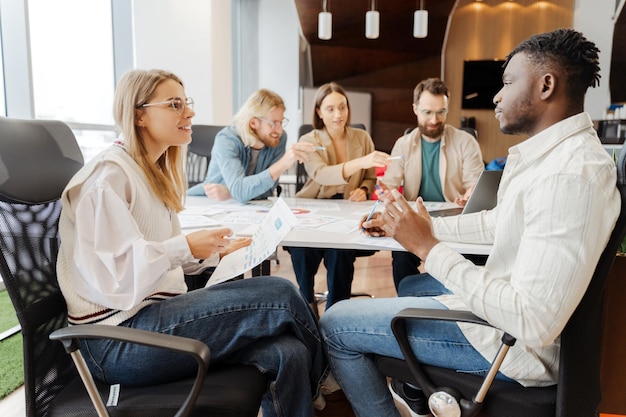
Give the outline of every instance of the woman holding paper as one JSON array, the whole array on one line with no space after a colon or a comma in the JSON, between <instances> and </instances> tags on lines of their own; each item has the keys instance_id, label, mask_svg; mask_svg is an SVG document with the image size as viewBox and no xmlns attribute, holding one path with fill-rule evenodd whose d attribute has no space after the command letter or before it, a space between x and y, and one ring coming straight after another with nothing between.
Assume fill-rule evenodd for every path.
<instances>
[{"instance_id":1,"label":"woman holding paper","mask_svg":"<svg viewBox=\"0 0 626 417\"><path fill-rule=\"evenodd\" d=\"M232 281L188 292L183 274L197 273L219 261L220 255L250 243L246 240L230 241L231 229L204 230L182 235L177 213L182 210L186 186L184 167L185 148L191 139L193 100L186 96L182 82L173 74L159 70L133 70L123 76L116 91L114 113L122 134L120 140L92 160L73 177L62 196L63 208L60 221L61 246L57 266L59 280L68 308L69 324L87 323L129 327L199 339L211 348L211 361L251 364L265 373L270 383L262 404L263 417L285 415L300 416L313 415L313 398L318 396L320 381L326 370L316 321L295 286L285 279L272 277ZM195 374L196 366L179 355L172 356L161 350L107 340L81 341L81 349L93 374L105 382L139 385L169 381ZM142 364L142 373L135 372L136 364Z\"/></svg>"},{"instance_id":2,"label":"woman holding paper","mask_svg":"<svg viewBox=\"0 0 626 417\"><path fill-rule=\"evenodd\" d=\"M389 163L389 155L383 152L376 151L371 137L365 130L350 127L350 108L346 91L339 85L332 82L320 87L316 93L313 114L313 124L314 130L300 138L300 142L313 144L318 151L310 155L304 166L309 177L301 190L297 193L295 197L329 199L346 199L352 201L366 201L374 189L376 181L375 167L383 167ZM349 298L354 271L354 263L357 251L353 250L302 248L290 247L290 252L295 274L302 293L317 314L317 308L314 298L314 278L322 259L327 270L328 297L326 305L327 309L337 301Z\"/></svg>"}]
</instances>

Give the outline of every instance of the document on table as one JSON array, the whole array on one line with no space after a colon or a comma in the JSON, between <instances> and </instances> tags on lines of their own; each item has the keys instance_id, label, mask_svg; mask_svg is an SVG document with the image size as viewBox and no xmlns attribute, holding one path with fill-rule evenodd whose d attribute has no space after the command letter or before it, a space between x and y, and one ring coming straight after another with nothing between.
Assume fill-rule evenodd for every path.
<instances>
[{"instance_id":1,"label":"document on table","mask_svg":"<svg viewBox=\"0 0 626 417\"><path fill-rule=\"evenodd\" d=\"M221 223L211 218L204 215L200 215L192 214L180 213L179 218L181 229L195 228L199 228L220 227Z\"/></svg>"},{"instance_id":2,"label":"document on table","mask_svg":"<svg viewBox=\"0 0 626 417\"><path fill-rule=\"evenodd\" d=\"M405 250L400 243L391 237L376 237L368 236L362 233L357 233L349 242L365 246L370 246L378 248L385 248L389 250L396 250L401 251Z\"/></svg>"},{"instance_id":3,"label":"document on table","mask_svg":"<svg viewBox=\"0 0 626 417\"><path fill-rule=\"evenodd\" d=\"M252 241L250 245L240 249L222 258L207 283L207 287L226 281L242 274L258 265L275 251L280 242L295 225L297 221L295 216L282 198L278 198L252 236Z\"/></svg>"}]
</instances>

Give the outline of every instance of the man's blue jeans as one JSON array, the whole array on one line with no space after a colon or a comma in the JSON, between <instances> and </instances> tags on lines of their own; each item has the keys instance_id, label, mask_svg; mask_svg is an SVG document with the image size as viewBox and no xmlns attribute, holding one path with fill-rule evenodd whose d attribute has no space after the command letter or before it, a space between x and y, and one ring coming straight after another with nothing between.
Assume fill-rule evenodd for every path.
<instances>
[{"instance_id":1,"label":"man's blue jeans","mask_svg":"<svg viewBox=\"0 0 626 417\"><path fill-rule=\"evenodd\" d=\"M273 277L257 277L218 284L209 288L203 288L148 306L121 325L134 328L198 339L209 345L212 354L211 361L250 364L261 370L271 381L262 403L263 416L313 416L312 398L318 393L318 387L327 370L316 320L297 287L286 279ZM153 348L110 341L90 340L82 343L81 349L92 372L100 379L109 383L148 385L196 374L196 365L194 360L179 354Z\"/></svg>"},{"instance_id":2,"label":"man's blue jeans","mask_svg":"<svg viewBox=\"0 0 626 417\"><path fill-rule=\"evenodd\" d=\"M402 279L400 289L411 295L396 298L364 299L352 299L339 302L325 312L320 321L320 325L332 371L345 393L358 417L373 416L399 417L391 396L387 388L386 377L378 372L374 359L374 354L398 358L403 358L402 354L390 327L391 319L402 309L411 307L445 309L444 305L429 297L449 292L427 273ZM407 327L412 347L421 363L482 375L486 374L490 365L473 347L466 339L456 323L452 322L419 320L409 323ZM509 380L503 374L498 374L498 379ZM417 294L428 294L425 296L414 296Z\"/></svg>"}]
</instances>

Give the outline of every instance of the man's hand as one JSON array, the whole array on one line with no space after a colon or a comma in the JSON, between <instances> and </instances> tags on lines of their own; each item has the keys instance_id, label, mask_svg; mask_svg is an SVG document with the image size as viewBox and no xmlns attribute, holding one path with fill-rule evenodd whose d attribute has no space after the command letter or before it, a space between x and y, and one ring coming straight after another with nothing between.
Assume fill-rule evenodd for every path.
<instances>
[{"instance_id":1,"label":"man's hand","mask_svg":"<svg viewBox=\"0 0 626 417\"><path fill-rule=\"evenodd\" d=\"M206 196L211 199L219 201L225 201L231 199L232 197L228 189L225 185L213 183L208 183L203 186Z\"/></svg>"},{"instance_id":2,"label":"man's hand","mask_svg":"<svg viewBox=\"0 0 626 417\"><path fill-rule=\"evenodd\" d=\"M308 154L316 152L315 146L313 144L306 142L298 142L292 144L287 148L284 156L289 162L290 167L296 161L303 163L308 161Z\"/></svg>"},{"instance_id":3,"label":"man's hand","mask_svg":"<svg viewBox=\"0 0 626 417\"><path fill-rule=\"evenodd\" d=\"M363 232L366 236L381 237L386 235L383 229L384 223L383 216L383 212L375 212L372 216L370 220L366 221L368 216L363 216L359 223L359 227L363 230Z\"/></svg>"},{"instance_id":4,"label":"man's hand","mask_svg":"<svg viewBox=\"0 0 626 417\"><path fill-rule=\"evenodd\" d=\"M464 208L466 204L469 199L469 198L475 187L476 183L475 183L467 189L463 197L459 197L455 198L455 203Z\"/></svg>"},{"instance_id":5,"label":"man's hand","mask_svg":"<svg viewBox=\"0 0 626 417\"><path fill-rule=\"evenodd\" d=\"M269 167L270 174L273 180L277 180L287 170L293 166L295 162L303 163L309 160L309 154L316 152L315 146L313 144L306 142L296 142L298 143L291 144L280 159Z\"/></svg>"},{"instance_id":6,"label":"man's hand","mask_svg":"<svg viewBox=\"0 0 626 417\"><path fill-rule=\"evenodd\" d=\"M392 195L391 190L382 180L378 179L377 182L376 190L375 192L378 200L394 200Z\"/></svg>"},{"instance_id":7,"label":"man's hand","mask_svg":"<svg viewBox=\"0 0 626 417\"><path fill-rule=\"evenodd\" d=\"M386 235L392 237L408 250L425 261L430 251L439 241L435 238L431 219L421 197L416 200L417 210L413 210L403 196L396 190L392 190L393 197L395 198L395 202L389 201L385 202L385 211L383 214L383 229Z\"/></svg>"}]
</instances>

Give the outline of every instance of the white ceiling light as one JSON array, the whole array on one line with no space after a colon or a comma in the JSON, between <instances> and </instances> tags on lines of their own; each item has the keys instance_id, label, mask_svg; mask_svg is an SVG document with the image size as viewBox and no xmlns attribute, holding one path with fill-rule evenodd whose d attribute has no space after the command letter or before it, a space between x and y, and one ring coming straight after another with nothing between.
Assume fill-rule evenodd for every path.
<instances>
[{"instance_id":1,"label":"white ceiling light","mask_svg":"<svg viewBox=\"0 0 626 417\"><path fill-rule=\"evenodd\" d=\"M366 25L365 34L366 38L371 39L377 39L379 36L380 16L378 11L375 10L375 0L371 0L371 9L366 14Z\"/></svg>"},{"instance_id":2,"label":"white ceiling light","mask_svg":"<svg viewBox=\"0 0 626 417\"><path fill-rule=\"evenodd\" d=\"M322 0L322 12L319 13L318 18L318 35L319 39L324 40L330 40L332 37L332 14L327 11L327 0Z\"/></svg>"},{"instance_id":3,"label":"white ceiling light","mask_svg":"<svg viewBox=\"0 0 626 417\"><path fill-rule=\"evenodd\" d=\"M420 0L420 10L416 10L414 13L414 17L413 36L416 38L425 38L428 33L428 11L423 9L423 0Z\"/></svg>"}]
</instances>

